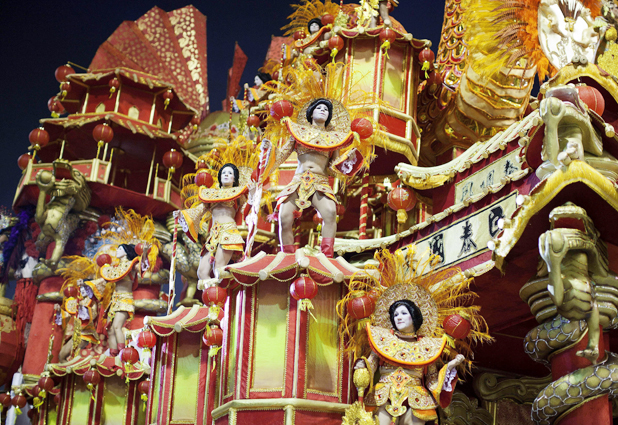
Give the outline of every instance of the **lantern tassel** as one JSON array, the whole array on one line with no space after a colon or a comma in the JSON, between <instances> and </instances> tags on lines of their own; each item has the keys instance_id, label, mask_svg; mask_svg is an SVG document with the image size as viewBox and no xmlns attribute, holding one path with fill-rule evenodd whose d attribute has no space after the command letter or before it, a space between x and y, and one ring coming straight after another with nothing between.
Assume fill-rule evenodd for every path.
<instances>
[{"instance_id":1,"label":"lantern tassel","mask_svg":"<svg viewBox=\"0 0 618 425\"><path fill-rule=\"evenodd\" d=\"M33 407L35 407L39 412L40 408L44 402L44 399L39 397L34 397L33 402Z\"/></svg>"},{"instance_id":2,"label":"lantern tassel","mask_svg":"<svg viewBox=\"0 0 618 425\"><path fill-rule=\"evenodd\" d=\"M332 63L335 63L335 58L339 51L337 48L333 48L330 54L330 55L332 58Z\"/></svg>"},{"instance_id":3,"label":"lantern tassel","mask_svg":"<svg viewBox=\"0 0 618 425\"><path fill-rule=\"evenodd\" d=\"M142 410L145 411L146 409L147 402L148 400L148 396L146 394L142 394L141 397L141 399L143 403Z\"/></svg>"},{"instance_id":4,"label":"lantern tassel","mask_svg":"<svg viewBox=\"0 0 618 425\"><path fill-rule=\"evenodd\" d=\"M429 61L425 61L422 66L421 69L421 70L425 72L425 78L428 79L428 72L430 69L431 64L430 63Z\"/></svg>"},{"instance_id":5,"label":"lantern tassel","mask_svg":"<svg viewBox=\"0 0 618 425\"><path fill-rule=\"evenodd\" d=\"M209 350L208 355L209 357L213 357L216 356L221 349L223 347L219 346L212 346Z\"/></svg>"},{"instance_id":6,"label":"lantern tassel","mask_svg":"<svg viewBox=\"0 0 618 425\"><path fill-rule=\"evenodd\" d=\"M391 41L385 40L380 47L383 51L384 49L384 53L383 53L386 58L390 60L390 59L388 55L388 51L390 47L391 43L389 42Z\"/></svg>"},{"instance_id":7,"label":"lantern tassel","mask_svg":"<svg viewBox=\"0 0 618 425\"><path fill-rule=\"evenodd\" d=\"M397 219L398 223L402 224L405 223L408 217L408 215L405 209L400 209L398 210L397 211Z\"/></svg>"},{"instance_id":8,"label":"lantern tassel","mask_svg":"<svg viewBox=\"0 0 618 425\"><path fill-rule=\"evenodd\" d=\"M456 348L455 343L455 342L454 338L449 335L445 333L444 335L445 335L447 342L448 345L454 349Z\"/></svg>"},{"instance_id":9,"label":"lantern tassel","mask_svg":"<svg viewBox=\"0 0 618 425\"><path fill-rule=\"evenodd\" d=\"M110 89L110 93L109 97L111 100L111 98L115 92L116 90L116 88L115 87L111 87Z\"/></svg>"},{"instance_id":10,"label":"lantern tassel","mask_svg":"<svg viewBox=\"0 0 618 425\"><path fill-rule=\"evenodd\" d=\"M22 413L21 409L17 406L15 406L15 410L17 415L21 415Z\"/></svg>"}]
</instances>

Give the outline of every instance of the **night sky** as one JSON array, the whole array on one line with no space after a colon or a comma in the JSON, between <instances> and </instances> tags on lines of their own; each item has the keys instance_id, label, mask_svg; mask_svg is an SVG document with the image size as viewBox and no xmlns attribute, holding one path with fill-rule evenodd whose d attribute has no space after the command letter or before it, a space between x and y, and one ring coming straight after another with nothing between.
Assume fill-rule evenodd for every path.
<instances>
[{"instance_id":1,"label":"night sky","mask_svg":"<svg viewBox=\"0 0 618 425\"><path fill-rule=\"evenodd\" d=\"M187 5L179 1L114 0L110 1L83 1L39 2L5 1L0 10L0 37L3 41L2 54L3 63L1 72L0 121L3 164L0 168L0 176L2 187L0 205L11 206L20 175L16 160L21 154L27 152L29 132L38 126L38 119L51 117L46 102L59 91L54 75L55 68L69 61L87 67L98 48L124 20L136 20L155 5L168 12ZM225 94L227 70L231 67L235 40L249 57L241 83L252 82L255 72L262 64L272 35L282 35L280 28L288 23L286 18L292 11L287 1L278 0L266 3L233 0L194 2L194 6L207 16L207 43L210 111L219 110ZM393 14L415 38L431 39L436 53L443 19L443 5L438 2L402 0Z\"/></svg>"}]
</instances>

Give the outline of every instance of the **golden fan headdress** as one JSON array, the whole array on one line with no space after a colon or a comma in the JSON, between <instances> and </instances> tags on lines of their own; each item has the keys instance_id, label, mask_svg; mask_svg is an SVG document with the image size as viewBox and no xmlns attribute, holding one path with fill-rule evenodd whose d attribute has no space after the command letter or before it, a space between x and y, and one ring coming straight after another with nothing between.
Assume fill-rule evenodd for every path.
<instances>
[{"instance_id":1,"label":"golden fan headdress","mask_svg":"<svg viewBox=\"0 0 618 425\"><path fill-rule=\"evenodd\" d=\"M340 106L346 111L345 118L348 123L357 118L364 118L371 122L374 130L372 135L368 139L361 140L356 136L354 142L344 149L341 153L353 148L358 149L364 157L363 167L367 167L374 157L373 150L374 146L386 147L388 138L383 131L383 126L376 122L368 111L362 107L375 104L375 96L371 93L366 93L355 84L347 83L345 77L350 70L348 66L342 63L328 63L323 70L309 59L298 59L294 66L284 68L283 83L277 83L273 88L271 97L273 102L284 100L289 101L293 108L292 121L303 121L303 112L309 103L315 99L324 98L332 101L334 106ZM279 121L270 115L265 119L266 125L264 137L274 143L287 141L290 135L285 119ZM335 112L330 125L337 128L337 117ZM353 80L360 81L359 77Z\"/></svg>"},{"instance_id":2,"label":"golden fan headdress","mask_svg":"<svg viewBox=\"0 0 618 425\"><path fill-rule=\"evenodd\" d=\"M100 250L108 251L110 245L117 247L122 244L130 244L135 245L142 243L147 254L149 263L151 270L155 267L157 257L159 253L160 245L159 241L155 236L155 224L151 217L142 216L133 210L125 210L121 208L117 208L115 215L118 221L118 225L113 224L113 230L108 231L99 238L106 240L106 244ZM98 251L97 256L102 253Z\"/></svg>"},{"instance_id":3,"label":"golden fan headdress","mask_svg":"<svg viewBox=\"0 0 618 425\"><path fill-rule=\"evenodd\" d=\"M292 34L297 31L303 31L308 34L308 25L309 21L316 18L321 18L324 14L329 14L335 17L338 15L340 9L339 5L328 0L324 2L317 0L304 0L299 4L290 5L295 11L287 17L292 21L280 29L285 31L284 35L287 36Z\"/></svg>"},{"instance_id":4,"label":"golden fan headdress","mask_svg":"<svg viewBox=\"0 0 618 425\"><path fill-rule=\"evenodd\" d=\"M77 280L94 279L98 277L99 268L96 262L88 257L78 256L69 256L63 258L70 261L65 268L62 268L57 271L62 275L64 282L62 288L71 285L77 286Z\"/></svg>"},{"instance_id":5,"label":"golden fan headdress","mask_svg":"<svg viewBox=\"0 0 618 425\"><path fill-rule=\"evenodd\" d=\"M493 75L503 68L524 67L531 68L536 65L539 78L542 82L548 74L552 74L556 71L543 52L539 43L538 12L542 0L468 0L464 20L466 31L465 39L471 54L480 53L487 56L482 60L473 62L474 70L481 75L489 77ZM598 16L601 3L597 0L581 0L582 4L591 11L592 16Z\"/></svg>"},{"instance_id":6,"label":"golden fan headdress","mask_svg":"<svg viewBox=\"0 0 618 425\"><path fill-rule=\"evenodd\" d=\"M479 313L480 307L469 304L477 295L469 290L471 279L465 277L458 267L436 272L438 256L424 256L421 260L415 259L415 249L413 247L392 253L385 249L374 254L378 264L365 266L365 272L361 278L354 277L349 284L349 292L337 305L337 311L341 319L340 326L340 333L349 339L348 349L358 357L368 354L367 336L363 325L369 320L374 325L389 329L392 327L388 310L395 301L406 299L414 302L420 309L423 315L424 323L417 331L418 336L441 337L445 334L441 326L446 317L453 314L458 314L470 321L471 330L466 340L453 340L455 351L445 350L446 356L453 357L458 353L464 354L467 358L471 357L470 343L491 341L486 323ZM347 303L352 299L364 295L377 299L375 311L369 319L355 320L346 310ZM465 366L470 367L469 360Z\"/></svg>"}]
</instances>

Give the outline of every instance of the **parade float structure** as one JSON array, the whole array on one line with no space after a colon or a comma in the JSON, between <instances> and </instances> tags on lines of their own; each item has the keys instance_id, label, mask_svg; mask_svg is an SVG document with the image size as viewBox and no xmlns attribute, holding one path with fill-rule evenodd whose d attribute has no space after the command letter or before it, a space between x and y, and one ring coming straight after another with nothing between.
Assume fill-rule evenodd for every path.
<instances>
[{"instance_id":1,"label":"parade float structure","mask_svg":"<svg viewBox=\"0 0 618 425\"><path fill-rule=\"evenodd\" d=\"M494 344L474 347L474 369L454 394L450 406L439 411L441 423L490 424L611 424L617 373L615 325L618 311L617 242L612 222L618 211L618 138L617 4L588 1L522 2L448 0L436 57L429 41L415 39L395 18L387 27L369 5L306 2L294 11L286 36L273 38L264 66L279 83L257 87L241 113L210 112L207 99L205 17L191 6L167 13L155 7L136 22L124 22L100 48L86 74L63 65L56 72L62 91L50 101L50 111L69 115L45 120L29 135L35 154L19 157L23 173L14 201L15 217L5 214L1 223L7 234L4 276L18 272L15 300L0 298L2 348L0 362L3 384L19 366L23 382L15 382L12 399L2 396L1 405L31 406L31 423L105 423L140 424L359 423L365 417L353 409L359 394L348 337L338 332L343 317L336 307L355 279L379 278L364 268L378 249L415 253L416 261L435 254L433 274L458 267L472 283ZM275 225L266 220L276 194L295 177L295 155L264 180L254 245L244 260L228 266L215 286L203 287L202 300L185 297L178 308L159 288L179 274L195 288L201 246L181 233L171 212L183 208L182 176L206 170L204 184L211 185L217 171L199 157L232 144L239 135L251 141L269 124L267 116L290 67L303 66L321 72L332 62L346 65L341 81L344 95L359 86L372 100L348 104L371 118L379 138L372 163L352 180L330 178L341 202L334 260L318 252L320 216L302 213L294 225L295 254L278 252ZM98 344L75 349L67 361L58 360L64 336L77 335L78 315L56 325L54 303L67 312L78 295L66 286L62 273L71 255L94 260L106 233L127 224L114 216L117 204L154 220L153 236L160 242L159 267L134 281L135 316L127 327L129 349L117 358L107 352L104 332ZM243 237L252 232L242 213L235 221ZM307 36L307 22L320 18L322 27ZM537 74L543 82L536 98L531 95ZM371 393L364 400L371 411Z\"/></svg>"}]
</instances>

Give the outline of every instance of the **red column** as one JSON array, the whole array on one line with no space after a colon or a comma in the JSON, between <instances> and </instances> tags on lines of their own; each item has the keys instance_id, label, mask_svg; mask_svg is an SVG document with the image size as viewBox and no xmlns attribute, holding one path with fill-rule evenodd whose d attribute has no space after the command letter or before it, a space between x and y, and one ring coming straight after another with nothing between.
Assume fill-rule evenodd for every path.
<instances>
[{"instance_id":1,"label":"red column","mask_svg":"<svg viewBox=\"0 0 618 425\"><path fill-rule=\"evenodd\" d=\"M58 354L62 345L62 330L61 326L54 326L54 301L37 301L34 311L28 342L26 348L22 370L23 374L28 375L39 375L44 371L44 367L47 360L48 347L52 331L54 335L54 341L52 351L53 355L52 362L58 362ZM52 276L44 279L39 286L38 296L53 292L60 292L64 280L58 276Z\"/></svg>"}]
</instances>

